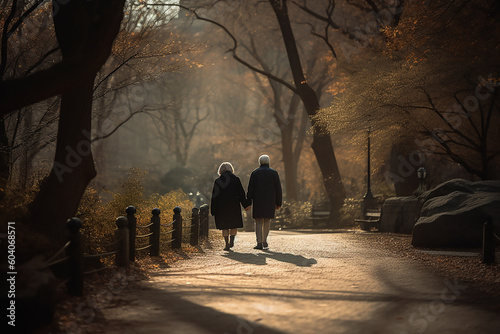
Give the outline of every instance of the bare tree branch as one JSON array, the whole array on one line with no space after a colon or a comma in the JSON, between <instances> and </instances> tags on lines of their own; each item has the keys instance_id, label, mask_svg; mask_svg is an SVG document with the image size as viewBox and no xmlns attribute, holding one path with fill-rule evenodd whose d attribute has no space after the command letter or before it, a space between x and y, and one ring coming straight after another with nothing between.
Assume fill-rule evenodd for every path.
<instances>
[{"instance_id":1,"label":"bare tree branch","mask_svg":"<svg viewBox=\"0 0 500 334\"><path fill-rule=\"evenodd\" d=\"M495 89L491 97L492 99L490 103L486 119L485 131L483 135L484 135L485 142L488 134L488 130L491 122L491 118L495 104L496 97L498 93L498 89Z\"/></svg>"},{"instance_id":2,"label":"bare tree branch","mask_svg":"<svg viewBox=\"0 0 500 334\"><path fill-rule=\"evenodd\" d=\"M107 134L101 136L97 136L91 139L91 142L95 142L95 141L104 139L109 137L113 134L122 126L127 122L134 116L140 113L144 113L144 110L142 109L131 113L128 117L123 120L111 131Z\"/></svg>"},{"instance_id":3,"label":"bare tree branch","mask_svg":"<svg viewBox=\"0 0 500 334\"><path fill-rule=\"evenodd\" d=\"M436 107L431 97L427 91L423 90L423 91L427 98L431 106L431 110L433 110L436 115L452 130L458 135L467 141L472 145L478 148L479 150L479 145L452 124L443 115Z\"/></svg>"},{"instance_id":4,"label":"bare tree branch","mask_svg":"<svg viewBox=\"0 0 500 334\"><path fill-rule=\"evenodd\" d=\"M233 43L233 47L226 51L232 53L233 58L241 64L252 70L269 78L280 83L292 91L296 93L296 87L276 76L271 73L267 72L252 65L237 55L236 51L238 47L238 41L234 36L225 26L218 22L201 16L194 10L184 6L176 4L147 4L145 5L160 6L167 6L171 7L176 6L190 12L199 20L208 22L215 25L223 30L231 39Z\"/></svg>"},{"instance_id":5,"label":"bare tree branch","mask_svg":"<svg viewBox=\"0 0 500 334\"><path fill-rule=\"evenodd\" d=\"M463 111L467 113L467 118L472 127L477 135L479 140L481 137L481 133L474 122L470 116L470 113L466 112L466 109L462 102L459 100L458 95L457 97L458 92L454 94L454 98L455 100L459 105Z\"/></svg>"},{"instance_id":6,"label":"bare tree branch","mask_svg":"<svg viewBox=\"0 0 500 334\"><path fill-rule=\"evenodd\" d=\"M1 39L1 43L0 45L1 49L0 60L0 80L2 79L6 68L7 59L8 55L8 48L7 46L9 34L8 33L8 28L15 15L17 8L17 0L12 0L12 4L10 12L6 19L4 23Z\"/></svg>"},{"instance_id":7,"label":"bare tree branch","mask_svg":"<svg viewBox=\"0 0 500 334\"><path fill-rule=\"evenodd\" d=\"M22 14L18 20L14 23L9 31L8 30L7 38L9 38L12 33L14 33L17 28L21 26L21 25L24 21L35 9L39 7L39 5L45 1L46 0L36 0L36 1L27 11Z\"/></svg>"},{"instance_id":8,"label":"bare tree branch","mask_svg":"<svg viewBox=\"0 0 500 334\"><path fill-rule=\"evenodd\" d=\"M94 86L94 92L98 89L100 85L108 79L121 68L125 65L131 60L139 54L140 53L135 53L129 57L121 63L114 69L109 73L101 80Z\"/></svg>"}]
</instances>

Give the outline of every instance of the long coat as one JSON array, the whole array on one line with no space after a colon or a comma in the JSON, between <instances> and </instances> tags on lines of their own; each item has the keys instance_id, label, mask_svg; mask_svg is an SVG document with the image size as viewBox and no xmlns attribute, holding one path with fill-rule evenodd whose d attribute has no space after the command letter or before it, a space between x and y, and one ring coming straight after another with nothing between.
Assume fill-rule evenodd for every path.
<instances>
[{"instance_id":1,"label":"long coat","mask_svg":"<svg viewBox=\"0 0 500 334\"><path fill-rule=\"evenodd\" d=\"M230 229L243 227L240 203L244 207L250 206L251 202L246 199L244 190L241 183L240 179L232 173L228 171L222 173L220 177L215 180L211 200L211 213L215 218L216 229Z\"/></svg>"},{"instance_id":2,"label":"long coat","mask_svg":"<svg viewBox=\"0 0 500 334\"><path fill-rule=\"evenodd\" d=\"M279 176L277 172L266 164L262 164L259 168L255 169L251 174L248 187L247 198L253 201L253 218L275 218L275 206L282 206L282 190Z\"/></svg>"}]
</instances>

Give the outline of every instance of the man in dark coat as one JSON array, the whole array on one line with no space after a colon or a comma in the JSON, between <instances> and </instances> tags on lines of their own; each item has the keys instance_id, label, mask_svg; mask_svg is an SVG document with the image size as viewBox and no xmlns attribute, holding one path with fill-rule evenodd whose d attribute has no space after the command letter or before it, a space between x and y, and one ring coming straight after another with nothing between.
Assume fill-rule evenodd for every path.
<instances>
[{"instance_id":1,"label":"man in dark coat","mask_svg":"<svg viewBox=\"0 0 500 334\"><path fill-rule=\"evenodd\" d=\"M247 200L245 196L245 192L239 178L233 174L235 169L229 162L225 162L220 165L218 172L220 176L214 183L211 200L211 213L215 218L215 222L216 228L221 230L226 244L224 250L228 251L234 246L234 242L237 232L237 228L243 227L240 203L248 211L250 208L251 201Z\"/></svg>"},{"instance_id":2,"label":"man in dark coat","mask_svg":"<svg viewBox=\"0 0 500 334\"><path fill-rule=\"evenodd\" d=\"M268 249L267 237L270 229L270 222L275 216L275 210L278 210L282 204L282 193L280 179L277 171L269 167L270 159L268 155L263 155L259 157L260 167L254 170L251 174L248 187L247 199L253 201L253 217L255 220L255 227L257 242L255 249Z\"/></svg>"}]
</instances>

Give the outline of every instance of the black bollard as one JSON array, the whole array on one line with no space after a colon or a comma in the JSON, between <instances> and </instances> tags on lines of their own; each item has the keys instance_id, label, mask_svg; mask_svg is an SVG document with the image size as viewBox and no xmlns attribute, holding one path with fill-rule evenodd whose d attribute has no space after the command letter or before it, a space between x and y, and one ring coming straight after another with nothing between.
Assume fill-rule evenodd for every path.
<instances>
[{"instance_id":1,"label":"black bollard","mask_svg":"<svg viewBox=\"0 0 500 334\"><path fill-rule=\"evenodd\" d=\"M133 262L135 261L135 249L136 229L137 221L135 216L136 210L137 209L133 206L128 206L126 209L128 223L129 235L129 260Z\"/></svg>"},{"instance_id":2,"label":"black bollard","mask_svg":"<svg viewBox=\"0 0 500 334\"><path fill-rule=\"evenodd\" d=\"M200 208L200 236L204 238L208 238L209 222L209 205L207 204L203 204Z\"/></svg>"},{"instance_id":3,"label":"black bollard","mask_svg":"<svg viewBox=\"0 0 500 334\"><path fill-rule=\"evenodd\" d=\"M80 219L74 217L67 220L67 226L69 233L69 239L70 243L66 251L67 256L69 257L68 262L68 267L69 279L67 283L67 287L69 295L78 296L83 295L83 251L80 230L82 223Z\"/></svg>"},{"instance_id":4,"label":"black bollard","mask_svg":"<svg viewBox=\"0 0 500 334\"><path fill-rule=\"evenodd\" d=\"M190 245L193 246L197 246L199 241L199 234L200 220L199 209L195 207L192 210L192 219L191 226Z\"/></svg>"},{"instance_id":5,"label":"black bollard","mask_svg":"<svg viewBox=\"0 0 500 334\"><path fill-rule=\"evenodd\" d=\"M152 214L151 221L152 225L150 227L150 233L154 233L150 236L150 244L152 245L150 248L150 256L159 256L160 242L160 208L156 208L152 210Z\"/></svg>"},{"instance_id":6,"label":"black bollard","mask_svg":"<svg viewBox=\"0 0 500 334\"><path fill-rule=\"evenodd\" d=\"M173 239L172 245L172 249L180 249L182 244L182 223L181 208L176 206L173 210L174 213L173 218L174 223L173 224L172 240Z\"/></svg>"},{"instance_id":7,"label":"black bollard","mask_svg":"<svg viewBox=\"0 0 500 334\"><path fill-rule=\"evenodd\" d=\"M483 241L481 257L482 263L489 264L495 262L495 248L494 231L494 227L491 215L483 225Z\"/></svg>"},{"instance_id":8,"label":"black bollard","mask_svg":"<svg viewBox=\"0 0 500 334\"><path fill-rule=\"evenodd\" d=\"M116 240L118 240L117 247L117 252L115 255L115 261L117 266L127 268L129 265L129 241L128 218L121 216L116 219L117 231L116 229L115 233Z\"/></svg>"}]
</instances>

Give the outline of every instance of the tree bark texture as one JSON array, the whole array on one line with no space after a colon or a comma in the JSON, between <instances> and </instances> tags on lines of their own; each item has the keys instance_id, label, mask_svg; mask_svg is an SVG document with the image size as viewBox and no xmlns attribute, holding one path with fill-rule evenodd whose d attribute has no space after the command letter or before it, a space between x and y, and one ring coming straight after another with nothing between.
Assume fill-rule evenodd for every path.
<instances>
[{"instance_id":1,"label":"tree bark texture","mask_svg":"<svg viewBox=\"0 0 500 334\"><path fill-rule=\"evenodd\" d=\"M345 190L342 183L331 139L326 130L318 126L312 116L315 116L320 107L317 95L307 82L304 75L296 43L291 26L287 10L286 0L269 0L272 7L275 13L282 33L296 89L311 120L311 123L314 128L312 148L314 152L323 177L324 186L330 202L330 218L333 225L339 221L339 211L342 206L345 199Z\"/></svg>"},{"instance_id":2,"label":"tree bark texture","mask_svg":"<svg viewBox=\"0 0 500 334\"><path fill-rule=\"evenodd\" d=\"M298 200L297 185L297 166L295 162L294 163L293 146L292 130L286 125L281 131L281 135L282 151L285 174L286 196L288 200Z\"/></svg>"},{"instance_id":3,"label":"tree bark texture","mask_svg":"<svg viewBox=\"0 0 500 334\"><path fill-rule=\"evenodd\" d=\"M3 117L0 116L0 202L5 196L5 189L7 185L10 174L11 154L11 150L8 139L5 129L5 125Z\"/></svg>"},{"instance_id":4,"label":"tree bark texture","mask_svg":"<svg viewBox=\"0 0 500 334\"><path fill-rule=\"evenodd\" d=\"M76 214L82 196L88 184L96 175L90 144L91 140L92 97L95 76L110 54L113 42L119 30L123 14L124 0L102 0L90 2L83 0L73 0L65 5L53 4L58 6L54 13L54 23L57 37L63 58L62 63L72 63L84 69L81 76L71 81L72 85L64 89L61 100L56 149L53 167L48 177L42 182L39 193L31 204L29 220L35 229L45 234L57 244L62 243L66 232L65 221ZM47 81L47 85L61 85L60 81Z\"/></svg>"}]
</instances>

